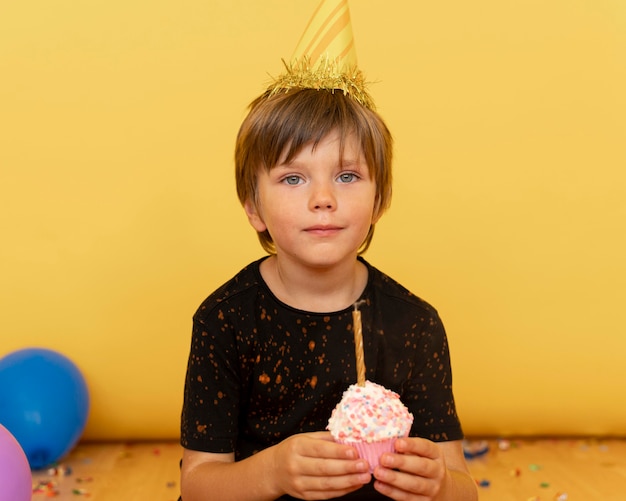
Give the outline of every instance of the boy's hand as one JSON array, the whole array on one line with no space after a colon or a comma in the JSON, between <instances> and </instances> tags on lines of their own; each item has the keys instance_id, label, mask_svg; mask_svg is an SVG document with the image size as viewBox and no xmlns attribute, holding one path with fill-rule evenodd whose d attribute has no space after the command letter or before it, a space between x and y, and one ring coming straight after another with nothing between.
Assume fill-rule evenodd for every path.
<instances>
[{"instance_id":1,"label":"boy's hand","mask_svg":"<svg viewBox=\"0 0 626 501\"><path fill-rule=\"evenodd\" d=\"M412 499L427 500L436 500L444 488L447 474L447 467L443 453L438 445L428 440L419 438L404 438L397 440L395 446L397 454L389 453L383 454L379 465L374 472L376 490L389 497L398 501L403 501Z\"/></svg>"},{"instance_id":2,"label":"boy's hand","mask_svg":"<svg viewBox=\"0 0 626 501\"><path fill-rule=\"evenodd\" d=\"M270 466L280 492L305 500L316 500L329 499L341 496L360 488L371 480L368 462L359 458L356 450L349 446L335 443L327 431L294 435L273 447L273 460Z\"/></svg>"}]
</instances>

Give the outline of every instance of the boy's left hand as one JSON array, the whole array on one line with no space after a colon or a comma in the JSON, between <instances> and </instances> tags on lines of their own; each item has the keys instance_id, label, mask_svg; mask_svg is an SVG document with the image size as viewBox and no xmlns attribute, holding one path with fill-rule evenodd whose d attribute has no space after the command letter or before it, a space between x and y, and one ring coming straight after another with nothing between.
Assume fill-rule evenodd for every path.
<instances>
[{"instance_id":1,"label":"boy's left hand","mask_svg":"<svg viewBox=\"0 0 626 501\"><path fill-rule=\"evenodd\" d=\"M385 495L398 501L403 501L412 499L427 500L436 500L444 488L448 472L444 453L438 445L428 440L419 438L404 438L396 440L395 448L397 453L386 453L381 457L380 464L374 472L376 490Z\"/></svg>"}]
</instances>

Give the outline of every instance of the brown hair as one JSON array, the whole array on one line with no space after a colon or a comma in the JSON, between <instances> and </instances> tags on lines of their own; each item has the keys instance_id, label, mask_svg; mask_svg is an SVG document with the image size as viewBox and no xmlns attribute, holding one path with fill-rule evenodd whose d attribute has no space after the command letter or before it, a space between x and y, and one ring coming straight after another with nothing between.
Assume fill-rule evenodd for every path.
<instances>
[{"instance_id":1,"label":"brown hair","mask_svg":"<svg viewBox=\"0 0 626 501\"><path fill-rule=\"evenodd\" d=\"M242 205L249 201L256 204L256 183L258 169L271 170L281 159L288 162L294 158L304 146L311 143L315 146L333 130L338 130L340 135L340 151L342 152L347 137L353 133L361 147L371 175L376 184L376 203L373 216L380 216L390 205L392 189L392 137L382 118L374 111L360 104L340 90L331 91L304 88L286 91L271 95L267 91L251 103L249 113L242 123L236 140L235 161L237 194ZM268 253L275 254L275 249L272 238L267 231L257 233L260 243ZM374 229L373 224L359 250L360 255L366 251L372 240Z\"/></svg>"}]
</instances>

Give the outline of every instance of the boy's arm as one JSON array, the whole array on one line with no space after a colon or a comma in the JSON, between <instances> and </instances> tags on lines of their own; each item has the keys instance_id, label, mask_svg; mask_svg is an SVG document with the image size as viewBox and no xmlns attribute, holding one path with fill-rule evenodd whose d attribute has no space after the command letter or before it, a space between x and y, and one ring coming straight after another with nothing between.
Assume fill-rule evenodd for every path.
<instances>
[{"instance_id":1,"label":"boy's arm","mask_svg":"<svg viewBox=\"0 0 626 501\"><path fill-rule=\"evenodd\" d=\"M242 461L234 462L234 454L215 454L184 449L181 471L181 496L183 501L231 500L242 501L273 501L286 493L303 499L328 499L341 496L360 488L370 480L367 462L358 459L355 450L351 447L334 443L326 432L295 435Z\"/></svg>"},{"instance_id":2,"label":"boy's arm","mask_svg":"<svg viewBox=\"0 0 626 501\"><path fill-rule=\"evenodd\" d=\"M446 464L448 485L443 488L441 500L456 500L461 499L465 501L474 501L478 500L478 491L476 483L472 477L467 466L463 452L462 441L439 442L437 445L443 452Z\"/></svg>"},{"instance_id":3,"label":"boy's arm","mask_svg":"<svg viewBox=\"0 0 626 501\"><path fill-rule=\"evenodd\" d=\"M262 455L254 456L248 460L236 463L234 461L234 453L219 454L196 451L184 449L181 470L181 497L183 501L196 501L216 499L239 499L243 501L247 499L271 500L276 498L272 492L271 482L262 463Z\"/></svg>"}]
</instances>

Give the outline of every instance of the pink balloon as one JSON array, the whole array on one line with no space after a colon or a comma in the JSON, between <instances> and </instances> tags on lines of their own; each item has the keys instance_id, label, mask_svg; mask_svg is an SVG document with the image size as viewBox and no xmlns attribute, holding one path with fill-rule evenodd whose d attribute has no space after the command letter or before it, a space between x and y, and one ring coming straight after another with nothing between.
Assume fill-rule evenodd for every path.
<instances>
[{"instance_id":1,"label":"pink balloon","mask_svg":"<svg viewBox=\"0 0 626 501\"><path fill-rule=\"evenodd\" d=\"M32 495L32 477L30 467L26 456L20 445L14 437L5 427L0 424L0 501L31 501Z\"/></svg>"}]
</instances>

